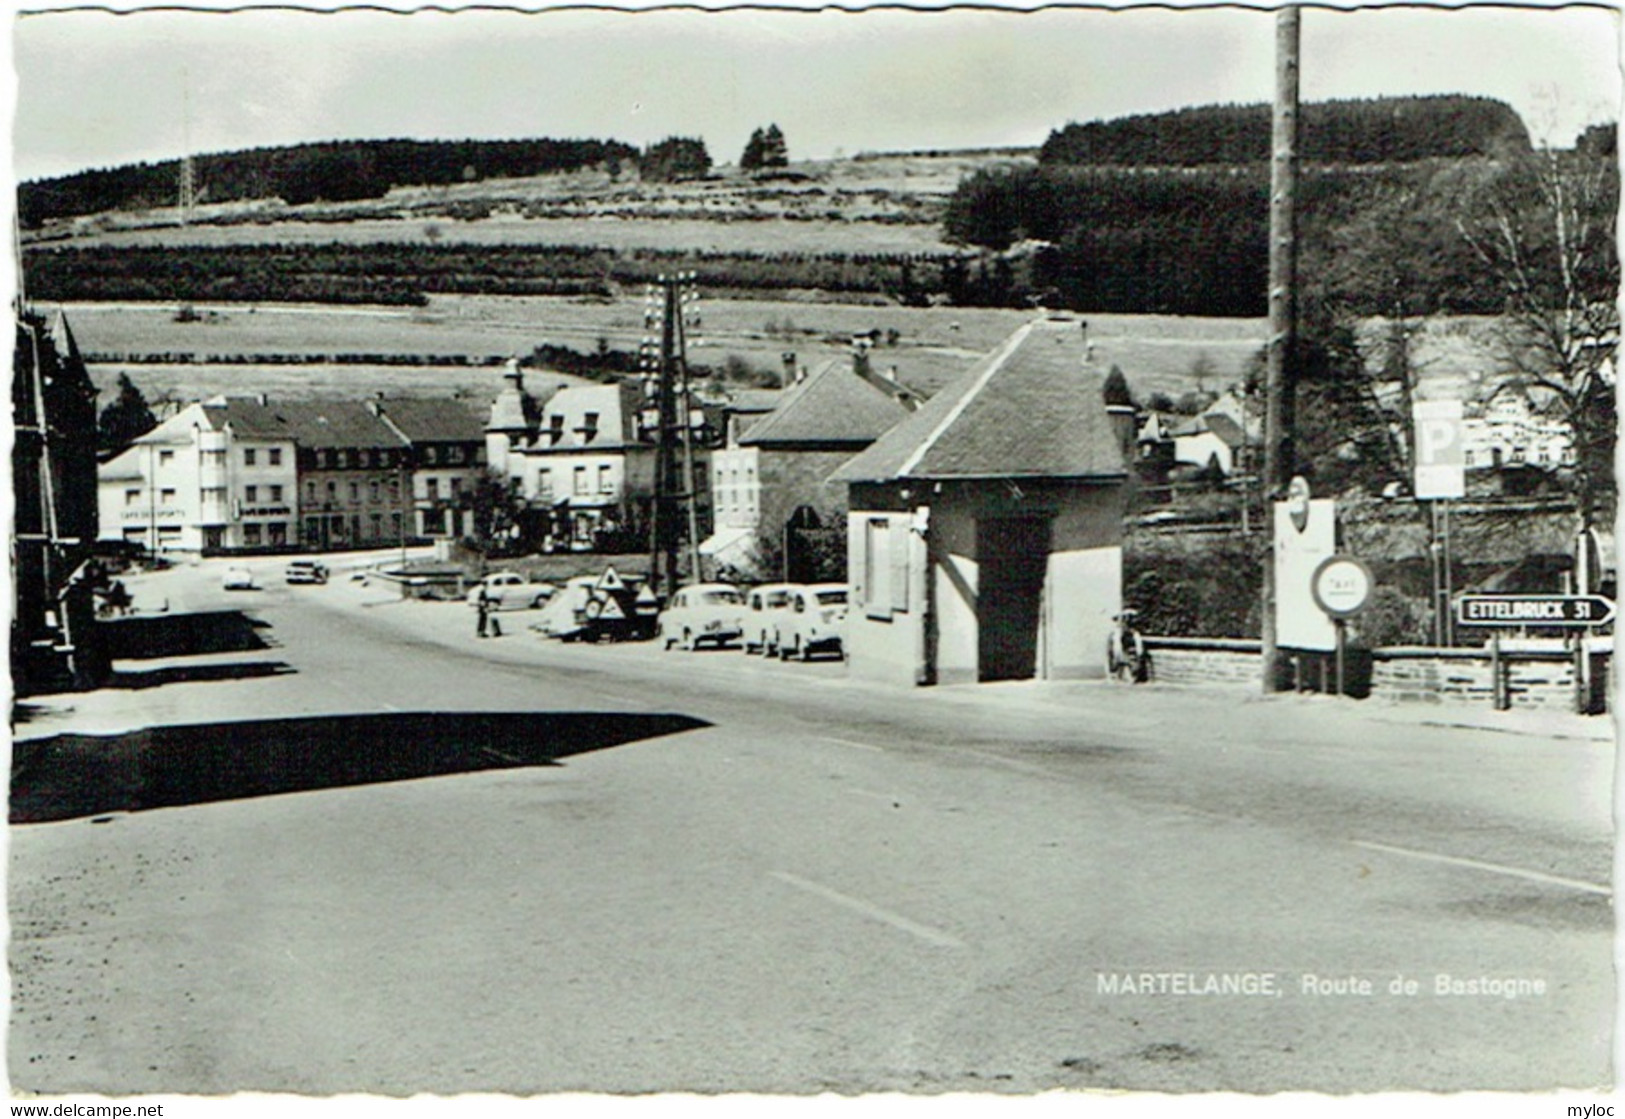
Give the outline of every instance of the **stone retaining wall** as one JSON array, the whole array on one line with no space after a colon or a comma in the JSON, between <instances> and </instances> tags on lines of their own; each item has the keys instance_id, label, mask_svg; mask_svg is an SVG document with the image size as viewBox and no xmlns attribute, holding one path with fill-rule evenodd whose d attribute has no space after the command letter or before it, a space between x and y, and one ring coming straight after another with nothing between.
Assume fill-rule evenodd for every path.
<instances>
[{"instance_id":1,"label":"stone retaining wall","mask_svg":"<svg viewBox=\"0 0 1625 1119\"><path fill-rule=\"evenodd\" d=\"M1371 666L1370 698L1393 702L1456 703L1492 707L1494 699L1490 660L1486 654L1440 653L1418 650L1377 650ZM1172 648L1148 638L1152 681L1171 685L1257 689L1260 681L1259 653L1250 649L1197 647L1195 641ZM1510 706L1567 711L1575 710L1574 663L1568 658L1541 657L1537 659L1510 655L1504 661ZM1604 682L1612 669L1608 656L1594 657L1593 674Z\"/></svg>"},{"instance_id":2,"label":"stone retaining wall","mask_svg":"<svg viewBox=\"0 0 1625 1119\"><path fill-rule=\"evenodd\" d=\"M1151 662L1151 681L1182 686L1225 686L1259 688L1260 660L1258 653L1230 650L1203 650L1183 648L1152 648L1150 652Z\"/></svg>"}]
</instances>

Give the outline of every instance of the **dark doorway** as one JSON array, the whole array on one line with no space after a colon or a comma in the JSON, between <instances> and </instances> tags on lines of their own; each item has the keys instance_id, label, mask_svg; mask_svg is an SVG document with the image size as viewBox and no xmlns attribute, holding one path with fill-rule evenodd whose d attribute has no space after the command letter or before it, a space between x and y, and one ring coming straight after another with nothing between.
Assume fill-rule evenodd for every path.
<instances>
[{"instance_id":1,"label":"dark doorway","mask_svg":"<svg viewBox=\"0 0 1625 1119\"><path fill-rule=\"evenodd\" d=\"M979 573L977 604L978 638L978 676L981 681L1028 679L1036 675L1042 596L1050 544L1050 520L1042 517L998 517L977 521L977 557Z\"/></svg>"}]
</instances>

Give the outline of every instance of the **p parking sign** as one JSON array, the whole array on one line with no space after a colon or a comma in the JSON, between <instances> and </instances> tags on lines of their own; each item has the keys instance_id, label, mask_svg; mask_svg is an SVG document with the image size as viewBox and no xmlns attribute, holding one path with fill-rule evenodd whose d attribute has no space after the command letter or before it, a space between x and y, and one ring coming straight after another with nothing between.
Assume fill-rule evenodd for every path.
<instances>
[{"instance_id":1,"label":"p parking sign","mask_svg":"<svg viewBox=\"0 0 1625 1119\"><path fill-rule=\"evenodd\" d=\"M1413 492L1418 499L1447 499L1465 497L1463 429L1463 409L1460 401L1417 402L1413 407L1413 425L1415 441L1415 474Z\"/></svg>"}]
</instances>

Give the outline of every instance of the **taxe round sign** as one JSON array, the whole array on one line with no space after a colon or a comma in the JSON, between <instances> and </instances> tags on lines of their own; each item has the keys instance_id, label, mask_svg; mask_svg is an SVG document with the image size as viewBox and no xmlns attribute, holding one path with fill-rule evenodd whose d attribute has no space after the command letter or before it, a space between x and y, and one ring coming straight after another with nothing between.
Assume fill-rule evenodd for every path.
<instances>
[{"instance_id":1,"label":"taxe round sign","mask_svg":"<svg viewBox=\"0 0 1625 1119\"><path fill-rule=\"evenodd\" d=\"M1347 555L1334 555L1322 561L1313 574L1311 588L1315 603L1330 617L1338 619L1350 617L1358 613L1367 603L1373 587L1373 577L1364 563L1355 557Z\"/></svg>"}]
</instances>

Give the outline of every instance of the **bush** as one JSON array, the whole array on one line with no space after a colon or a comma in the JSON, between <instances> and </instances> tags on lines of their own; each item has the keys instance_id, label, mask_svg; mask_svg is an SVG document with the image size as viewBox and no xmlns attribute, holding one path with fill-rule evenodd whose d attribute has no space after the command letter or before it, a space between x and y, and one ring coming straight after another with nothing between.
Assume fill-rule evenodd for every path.
<instances>
[{"instance_id":1,"label":"bush","mask_svg":"<svg viewBox=\"0 0 1625 1119\"><path fill-rule=\"evenodd\" d=\"M1425 601L1408 595L1398 588L1390 585L1378 585L1364 610L1349 624L1350 641L1366 649L1394 645L1430 644L1432 640L1433 615Z\"/></svg>"}]
</instances>

